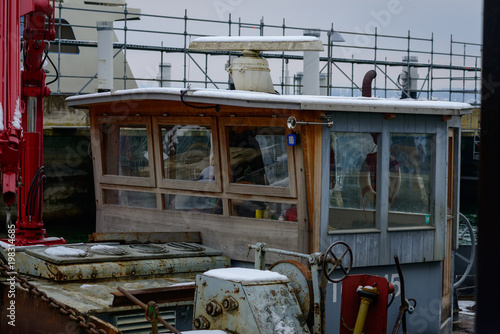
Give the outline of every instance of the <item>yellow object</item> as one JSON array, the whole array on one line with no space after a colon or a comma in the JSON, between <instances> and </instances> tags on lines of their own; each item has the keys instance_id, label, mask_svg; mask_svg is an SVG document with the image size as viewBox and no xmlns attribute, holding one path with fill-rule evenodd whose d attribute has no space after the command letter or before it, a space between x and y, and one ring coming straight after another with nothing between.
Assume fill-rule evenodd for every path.
<instances>
[{"instance_id":1,"label":"yellow object","mask_svg":"<svg viewBox=\"0 0 500 334\"><path fill-rule=\"evenodd\" d=\"M370 304L373 301L378 298L379 291L377 287L364 286L365 287L359 286L357 292L360 297L360 305L355 325L353 332L355 334L362 334Z\"/></svg>"},{"instance_id":2,"label":"yellow object","mask_svg":"<svg viewBox=\"0 0 500 334\"><path fill-rule=\"evenodd\" d=\"M356 334L362 334L366 318L371 300L367 298L362 297L355 325L353 333Z\"/></svg>"},{"instance_id":3,"label":"yellow object","mask_svg":"<svg viewBox=\"0 0 500 334\"><path fill-rule=\"evenodd\" d=\"M262 219L264 215L264 210L256 210L255 213L255 218Z\"/></svg>"}]
</instances>

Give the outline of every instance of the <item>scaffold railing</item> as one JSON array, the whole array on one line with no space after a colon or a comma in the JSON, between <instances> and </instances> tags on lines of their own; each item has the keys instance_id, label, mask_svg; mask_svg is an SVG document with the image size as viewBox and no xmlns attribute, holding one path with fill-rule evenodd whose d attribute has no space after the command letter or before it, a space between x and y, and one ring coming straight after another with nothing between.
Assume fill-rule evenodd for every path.
<instances>
[{"instance_id":1,"label":"scaffold railing","mask_svg":"<svg viewBox=\"0 0 500 334\"><path fill-rule=\"evenodd\" d=\"M231 36L252 35L268 36L273 35L298 35L313 31L318 34L326 50L320 54L321 91L323 95L360 96L362 76L369 70L374 69L379 75L373 82L373 95L388 98L404 97L408 90L401 78L403 72L416 74L413 78L416 84L414 97L419 98L467 102L474 106L480 106L481 70L481 44L459 41L450 36L449 46L437 42L435 36L423 37L413 35L410 31L400 36L379 33L377 27L370 32L335 31L333 23L327 24L328 28L320 29L305 27L287 26L285 18L280 25L265 23L263 16L258 22L234 21L229 13L227 20L213 20L189 17L186 9L184 16L171 16L134 12L132 21L128 6L107 7L100 9L87 9L65 5L61 0L56 9L56 37L50 55L57 73L49 73L53 94L70 95L92 92L92 86L97 80L97 73L81 75L60 70L65 59L63 47L74 46L81 48L97 48L97 40L80 40L76 38L69 38L63 33L63 29L97 30L94 24L78 25L71 22L68 18L78 13L91 16L93 12L106 13L121 17L113 23L117 40L114 44L115 56L119 55L123 65L122 73L115 75L115 82L118 78L122 85L116 89L127 88L127 83L134 82L138 87L161 86L185 87L189 86L225 89L230 88L230 79L223 66L233 58L239 56L239 52L205 52L189 50L189 43L192 39L210 34ZM301 94L302 54L289 52L269 52L262 55L269 60L275 88L281 94ZM73 78L86 79L80 90L68 91L61 86L61 80ZM166 62L172 63L172 77L164 77L162 72L151 70ZM142 71L142 59L150 59L148 71Z\"/></svg>"}]
</instances>

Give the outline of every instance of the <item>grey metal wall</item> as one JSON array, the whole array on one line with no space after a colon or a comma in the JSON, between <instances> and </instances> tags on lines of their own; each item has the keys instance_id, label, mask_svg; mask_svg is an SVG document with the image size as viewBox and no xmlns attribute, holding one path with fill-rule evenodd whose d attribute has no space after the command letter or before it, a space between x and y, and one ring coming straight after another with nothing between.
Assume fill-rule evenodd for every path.
<instances>
[{"instance_id":1,"label":"grey metal wall","mask_svg":"<svg viewBox=\"0 0 500 334\"><path fill-rule=\"evenodd\" d=\"M413 263L429 261L442 261L445 255L447 192L448 137L448 122L442 120L441 116L425 115L406 115L398 114L394 119L385 119L384 114L335 112L331 115L334 125L329 131L324 131L323 142L322 206L321 219L321 250L325 251L330 244L339 240L345 241L352 247L354 254L354 267L360 267L393 264L393 256L398 255L402 263ZM434 149L431 191L434 200L431 203L432 226L425 226L417 229L413 228L389 229L387 219L389 203L387 191L380 187L377 196L380 202L380 208L377 212L377 230L361 232L355 230L341 231L328 231L329 197L328 187L330 152L330 131L355 132L375 132L380 133L379 146L378 152L382 170L389 170L389 142L391 133L420 133L433 135L434 141ZM378 177L379 183L388 184L388 173L379 173ZM452 120L453 124L457 124L456 120ZM455 159L456 164L459 160Z\"/></svg>"}]
</instances>

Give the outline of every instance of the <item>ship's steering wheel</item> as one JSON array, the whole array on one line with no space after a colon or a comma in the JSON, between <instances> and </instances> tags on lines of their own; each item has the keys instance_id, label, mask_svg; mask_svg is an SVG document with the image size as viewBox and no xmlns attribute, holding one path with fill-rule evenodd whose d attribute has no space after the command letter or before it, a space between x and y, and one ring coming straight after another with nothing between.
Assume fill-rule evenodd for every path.
<instances>
[{"instance_id":1,"label":"ship's steering wheel","mask_svg":"<svg viewBox=\"0 0 500 334\"><path fill-rule=\"evenodd\" d=\"M475 258L475 253L476 245L475 234L472 226L466 216L459 212L459 225L463 225L464 229L459 232L459 241L470 239L471 249L469 257L464 256L457 252L455 252L455 261L461 260L461 261L465 262L466 266L465 270L462 275L460 279L454 283L454 288L458 288L467 278L473 266ZM456 271L454 275L457 275Z\"/></svg>"},{"instance_id":2,"label":"ship's steering wheel","mask_svg":"<svg viewBox=\"0 0 500 334\"><path fill-rule=\"evenodd\" d=\"M326 277L329 281L334 283L338 283L345 279L349 274L352 267L353 259L352 251L349 245L342 241L337 241L330 245L325 254L323 258L323 271ZM333 276L334 270L338 268L342 269L343 275L339 278L334 278ZM344 266L344 257L349 256L345 259L349 262L347 267ZM341 255L339 256L334 253L340 250Z\"/></svg>"}]
</instances>

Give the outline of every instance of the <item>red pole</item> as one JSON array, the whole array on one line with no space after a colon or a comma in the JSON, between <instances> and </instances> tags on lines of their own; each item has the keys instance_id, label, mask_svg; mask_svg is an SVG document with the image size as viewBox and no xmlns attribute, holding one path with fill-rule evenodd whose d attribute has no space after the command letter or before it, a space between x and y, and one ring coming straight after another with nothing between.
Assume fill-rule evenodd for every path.
<instances>
[{"instance_id":1,"label":"red pole","mask_svg":"<svg viewBox=\"0 0 500 334\"><path fill-rule=\"evenodd\" d=\"M18 218L16 225L16 245L37 244L54 244L67 243L63 238L46 240L42 217L43 190L45 182L42 153L43 149L43 99L49 95L50 91L45 83L46 76L43 69L46 41L55 39L54 18L54 8L49 0L1 0L0 17L0 58L1 74L0 91L2 118L0 125L0 158L3 198L8 207L15 203L17 190L19 189ZM24 16L23 43L23 72L20 71L21 36L20 29L21 16Z\"/></svg>"}]
</instances>

